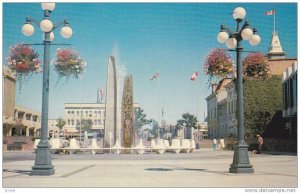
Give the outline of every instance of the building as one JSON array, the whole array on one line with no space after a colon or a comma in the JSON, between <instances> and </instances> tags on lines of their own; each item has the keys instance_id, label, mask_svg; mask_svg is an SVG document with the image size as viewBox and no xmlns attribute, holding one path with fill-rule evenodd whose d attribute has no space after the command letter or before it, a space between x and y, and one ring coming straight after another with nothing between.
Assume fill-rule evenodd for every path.
<instances>
[{"instance_id":1,"label":"building","mask_svg":"<svg viewBox=\"0 0 300 193\"><path fill-rule=\"evenodd\" d=\"M65 103L64 106L64 118L66 122L66 124L64 127L66 133L69 134L73 133L73 135L77 134L77 136L80 129L80 120L84 119L85 120L91 120L92 122L92 126L88 133L89 136L93 136L95 133L101 136L105 135L104 134L105 116L105 103ZM133 108L139 108L139 104L135 103Z\"/></svg>"},{"instance_id":2,"label":"building","mask_svg":"<svg viewBox=\"0 0 300 193\"><path fill-rule=\"evenodd\" d=\"M279 75L281 76L284 71L288 68L292 66L295 61L296 63L297 59L295 58L285 58L285 53L280 42L278 33L276 32L275 31L272 35L272 37L267 55L270 65L270 70L272 75Z\"/></svg>"},{"instance_id":3,"label":"building","mask_svg":"<svg viewBox=\"0 0 300 193\"><path fill-rule=\"evenodd\" d=\"M287 68L285 72L283 72L282 77L283 98L283 116L286 120L286 129L288 129L291 136L292 135L297 136L297 62L294 62L294 63L291 67Z\"/></svg>"},{"instance_id":4,"label":"building","mask_svg":"<svg viewBox=\"0 0 300 193\"><path fill-rule=\"evenodd\" d=\"M231 81L231 82L224 86L226 90L227 94L227 101L226 99L227 109L226 113L227 115L227 130L228 136L226 137L233 137L237 136L237 121L236 117L237 103L237 93L236 91L234 82Z\"/></svg>"},{"instance_id":5,"label":"building","mask_svg":"<svg viewBox=\"0 0 300 193\"><path fill-rule=\"evenodd\" d=\"M52 137L59 136L61 131L60 132L60 128L56 126L57 124L57 119L48 119L48 128L49 136Z\"/></svg>"},{"instance_id":6,"label":"building","mask_svg":"<svg viewBox=\"0 0 300 193\"><path fill-rule=\"evenodd\" d=\"M2 106L3 120L3 136L8 137L12 136L35 137L40 135L41 121L41 113L22 106L16 105L15 100L16 80L16 76L7 66L3 66L3 70L2 74L3 74L2 80L3 86L3 96L2 100L3 108Z\"/></svg>"},{"instance_id":7,"label":"building","mask_svg":"<svg viewBox=\"0 0 300 193\"><path fill-rule=\"evenodd\" d=\"M225 86L231 82L231 79L227 78L223 78L218 84L212 84L212 92L206 99L207 103L208 121L208 137L211 138L218 138L223 137L228 135L227 110L227 94L228 94L226 89Z\"/></svg>"},{"instance_id":8,"label":"building","mask_svg":"<svg viewBox=\"0 0 300 193\"><path fill-rule=\"evenodd\" d=\"M285 57L285 52L284 52L279 39L278 32L273 32L270 44L268 53L267 54L268 59L272 60L275 59L284 59Z\"/></svg>"},{"instance_id":9,"label":"building","mask_svg":"<svg viewBox=\"0 0 300 193\"><path fill-rule=\"evenodd\" d=\"M227 78L222 80L217 84L212 84L212 92L206 99L207 103L208 121L208 138L231 137L237 137L237 120L236 116L237 104L237 95L234 82ZM292 76L294 82L293 86L297 85L296 84L297 69L295 63L297 63L297 58L285 58L285 53L282 48L279 38L278 32L273 33L269 48L268 53L266 54L269 60L271 75L282 75L283 72L285 77ZM286 107L283 114L289 118L288 125L292 127L296 127L291 125L297 124L290 121L292 120L290 117L295 117L294 113L292 116L288 115L289 111L291 114L291 108ZM291 89L288 85L291 85L291 80L284 80L283 86L286 91L285 92L289 93ZM287 94L286 98L292 95L291 94ZM295 95L293 100L295 100ZM291 105L290 103L286 105Z\"/></svg>"}]
</instances>

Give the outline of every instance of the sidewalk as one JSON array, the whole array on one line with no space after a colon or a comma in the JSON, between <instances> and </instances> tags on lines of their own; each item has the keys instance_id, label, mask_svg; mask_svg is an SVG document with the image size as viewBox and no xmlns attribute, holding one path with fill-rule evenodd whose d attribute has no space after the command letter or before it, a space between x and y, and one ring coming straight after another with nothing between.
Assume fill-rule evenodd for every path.
<instances>
[{"instance_id":1,"label":"sidewalk","mask_svg":"<svg viewBox=\"0 0 300 193\"><path fill-rule=\"evenodd\" d=\"M250 163L254 166L255 174L236 174L228 173L229 168L233 158L233 151L213 151L210 149L201 149L189 154L178 154L166 153L161 155L153 153L141 155L132 154L128 155L102 154L90 155L92 154L64 155L52 155L52 163L55 169L55 174L51 176L29 176L34 157L33 153L16 153L20 157L15 162L13 153L7 152L3 153L3 188L11 187L15 188L19 187L23 188L28 187L129 187L232 187L238 187L242 188L249 187L278 187L295 188L298 186L297 181L297 156L293 155L287 155L253 154L249 151Z\"/></svg>"}]
</instances>

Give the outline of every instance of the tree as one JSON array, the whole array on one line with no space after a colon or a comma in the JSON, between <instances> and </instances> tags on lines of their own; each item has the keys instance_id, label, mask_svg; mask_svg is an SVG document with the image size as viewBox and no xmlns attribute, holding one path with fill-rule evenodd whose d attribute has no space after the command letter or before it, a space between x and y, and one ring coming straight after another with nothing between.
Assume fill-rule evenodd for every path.
<instances>
[{"instance_id":1,"label":"tree","mask_svg":"<svg viewBox=\"0 0 300 193\"><path fill-rule=\"evenodd\" d=\"M257 134L262 134L266 129L271 120L275 113L282 110L283 103L282 96L282 89L281 76L274 76L264 79L252 79L246 78L244 82L244 106L245 134L247 138L253 138Z\"/></svg>"},{"instance_id":2,"label":"tree","mask_svg":"<svg viewBox=\"0 0 300 193\"><path fill-rule=\"evenodd\" d=\"M189 113L185 113L182 115L182 119L178 120L177 121L176 127L177 129L181 126L185 126L184 125L188 128L194 127L195 129L197 126L197 121L198 123L197 117Z\"/></svg>"},{"instance_id":3,"label":"tree","mask_svg":"<svg viewBox=\"0 0 300 193\"><path fill-rule=\"evenodd\" d=\"M157 137L160 135L158 134L159 132L158 122L156 120L152 119L150 119L149 122L150 125L151 123L151 128L150 132L153 136Z\"/></svg>"},{"instance_id":4,"label":"tree","mask_svg":"<svg viewBox=\"0 0 300 193\"><path fill-rule=\"evenodd\" d=\"M56 120L57 122L56 126L61 130L59 131L61 131L66 123L66 121L60 117Z\"/></svg>"},{"instance_id":5,"label":"tree","mask_svg":"<svg viewBox=\"0 0 300 193\"><path fill-rule=\"evenodd\" d=\"M88 119L81 119L81 130L83 131L87 131L92 128L93 122L92 124L92 120Z\"/></svg>"},{"instance_id":6,"label":"tree","mask_svg":"<svg viewBox=\"0 0 300 193\"><path fill-rule=\"evenodd\" d=\"M178 120L177 119L176 130L176 134L179 129L183 129L184 127L189 128L193 127L195 128L197 127L197 123L198 121L196 117L196 116L193 115L189 113L185 113L182 115L182 119Z\"/></svg>"},{"instance_id":7,"label":"tree","mask_svg":"<svg viewBox=\"0 0 300 193\"><path fill-rule=\"evenodd\" d=\"M149 124L151 122L147 119L146 118L147 115L145 114L143 109L139 108L135 110L135 128L139 129L145 125Z\"/></svg>"}]
</instances>

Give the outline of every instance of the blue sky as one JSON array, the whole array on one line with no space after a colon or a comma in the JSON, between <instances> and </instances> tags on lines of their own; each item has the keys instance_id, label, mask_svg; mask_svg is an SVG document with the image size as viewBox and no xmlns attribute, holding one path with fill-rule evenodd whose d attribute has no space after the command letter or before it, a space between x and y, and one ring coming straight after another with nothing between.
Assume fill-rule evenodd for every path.
<instances>
[{"instance_id":1,"label":"blue sky","mask_svg":"<svg viewBox=\"0 0 300 193\"><path fill-rule=\"evenodd\" d=\"M65 39L61 37L58 30L54 31L55 35L54 43L70 43L72 48L77 49L88 64L86 71L80 79L69 79L66 83L63 79L56 85L58 78L52 67L50 74L50 95L49 118L56 118L63 115L63 103L81 102L96 103L97 88L105 88L108 58L109 55L115 55L118 65L124 64L128 73L133 74L134 99L145 111L149 118L160 120L162 107L164 103L165 117L168 123L176 123L183 113L189 112L198 116L199 120L203 121L206 104L205 98L210 94L211 90L208 86L208 78L202 73L202 65L207 54L213 48L226 46L218 43L216 39L221 24L229 25L234 30L236 25L231 13L235 7L241 6L245 8L247 13L246 18L250 23L251 27L256 27L262 40L260 46L250 47L248 41L243 41L244 50L260 51L267 53L273 29L273 16L265 16L264 12L276 8L276 29L279 33L280 40L287 57L297 58L297 3L291 3L141 3L57 3L56 7L51 16L51 20L55 23L67 18L73 30L73 35L71 39ZM3 3L3 35L2 60L3 64L7 63L6 59L10 46L20 42L29 43L42 43L42 34L36 25L34 36L26 37L21 33L21 28L25 21L26 15L41 21L43 13L39 3ZM27 81L22 83L22 88L19 93L17 86L17 104L36 110L41 112L42 82L42 74L35 74ZM149 78L157 71L161 72L159 81L150 81ZM199 71L199 78L193 83L190 78L194 71ZM40 61L43 57L43 50L41 46L33 46L40 55ZM55 51L59 46L51 46L51 59L54 59ZM243 53L244 58L247 53Z\"/></svg>"}]
</instances>

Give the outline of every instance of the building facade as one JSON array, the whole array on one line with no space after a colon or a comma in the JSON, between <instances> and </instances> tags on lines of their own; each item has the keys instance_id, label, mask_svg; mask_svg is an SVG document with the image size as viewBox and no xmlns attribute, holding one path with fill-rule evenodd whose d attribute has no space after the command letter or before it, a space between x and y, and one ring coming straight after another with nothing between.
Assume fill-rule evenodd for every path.
<instances>
[{"instance_id":1,"label":"building facade","mask_svg":"<svg viewBox=\"0 0 300 193\"><path fill-rule=\"evenodd\" d=\"M228 78L224 78L217 84L212 84L212 93L206 98L207 104L207 108L208 116L207 114L208 128L208 138L218 138L223 137L228 135L227 132L228 124L227 119L228 121L227 112L227 94L228 94L225 86L229 84L232 80Z\"/></svg>"},{"instance_id":2,"label":"building facade","mask_svg":"<svg viewBox=\"0 0 300 193\"><path fill-rule=\"evenodd\" d=\"M3 66L2 79L3 88L3 92L2 105L3 103L2 111L3 115L2 119L3 123L3 136L8 137L12 136L35 137L40 135L41 121L41 113L15 104L15 100L16 94L16 76L7 66Z\"/></svg>"},{"instance_id":3,"label":"building facade","mask_svg":"<svg viewBox=\"0 0 300 193\"><path fill-rule=\"evenodd\" d=\"M56 126L57 124L57 119L48 119L48 127L49 137L55 137L60 136L60 132L64 132L63 131L59 131L61 130Z\"/></svg>"},{"instance_id":4,"label":"building facade","mask_svg":"<svg viewBox=\"0 0 300 193\"><path fill-rule=\"evenodd\" d=\"M291 135L297 136L297 62L294 62L294 63L291 67L287 68L285 72L283 72L282 77L283 98L283 116L286 120L286 129L288 129Z\"/></svg>"},{"instance_id":5,"label":"building facade","mask_svg":"<svg viewBox=\"0 0 300 193\"><path fill-rule=\"evenodd\" d=\"M64 129L66 133L71 133L75 134L79 132L81 130L80 126L80 122L82 119L87 120L91 120L92 124L91 129L87 131L89 136L93 136L95 134L102 136L104 135L105 115L105 103L67 103L65 104L64 105L64 118L66 122ZM133 108L139 108L139 104L135 103Z\"/></svg>"}]
</instances>

